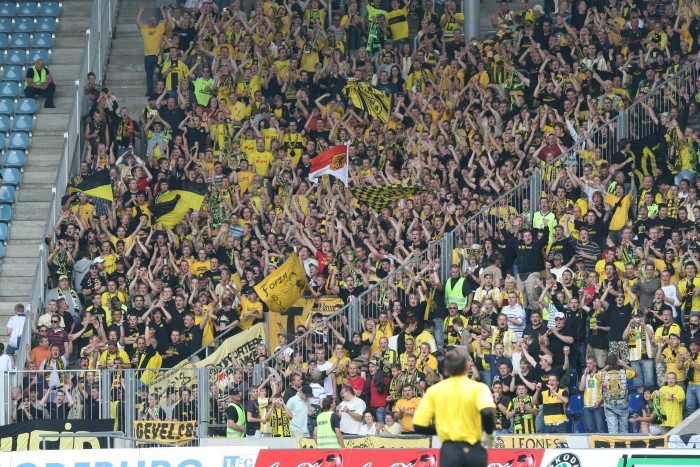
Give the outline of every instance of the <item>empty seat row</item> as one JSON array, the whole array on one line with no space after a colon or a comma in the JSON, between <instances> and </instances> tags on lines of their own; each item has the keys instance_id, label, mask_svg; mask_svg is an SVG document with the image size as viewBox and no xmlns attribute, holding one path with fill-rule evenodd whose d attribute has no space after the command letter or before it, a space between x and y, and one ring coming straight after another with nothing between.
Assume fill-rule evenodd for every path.
<instances>
[{"instance_id":1,"label":"empty seat row","mask_svg":"<svg viewBox=\"0 0 700 467\"><path fill-rule=\"evenodd\" d=\"M55 37L54 33L46 32L38 32L34 34L26 33L14 33L12 34L0 33L0 49L28 49L33 48L42 49L48 49L52 47Z\"/></svg>"},{"instance_id":2,"label":"empty seat row","mask_svg":"<svg viewBox=\"0 0 700 467\"><path fill-rule=\"evenodd\" d=\"M22 169L26 162L26 156L24 150L6 150L0 157L0 167L7 168L11 168Z\"/></svg>"},{"instance_id":3,"label":"empty seat row","mask_svg":"<svg viewBox=\"0 0 700 467\"><path fill-rule=\"evenodd\" d=\"M50 63L51 51L46 49L33 49L29 51L25 49L10 49L4 54L0 55L0 59L3 65L25 66L34 64L38 59L42 59L46 65Z\"/></svg>"},{"instance_id":4,"label":"empty seat row","mask_svg":"<svg viewBox=\"0 0 700 467\"><path fill-rule=\"evenodd\" d=\"M0 98L12 98L12 99L20 97L24 90L24 82L0 82Z\"/></svg>"},{"instance_id":5,"label":"empty seat row","mask_svg":"<svg viewBox=\"0 0 700 467\"><path fill-rule=\"evenodd\" d=\"M9 136L5 133L0 133L0 149L19 150L24 151L28 150L30 142L29 134L25 132L14 132L9 134Z\"/></svg>"},{"instance_id":6,"label":"empty seat row","mask_svg":"<svg viewBox=\"0 0 700 467\"><path fill-rule=\"evenodd\" d=\"M43 2L39 3L29 2L16 3L12 2L0 2L0 17L7 17L11 18L16 17L42 17L55 18L59 16L61 11L62 5L60 2Z\"/></svg>"},{"instance_id":7,"label":"empty seat row","mask_svg":"<svg viewBox=\"0 0 700 467\"><path fill-rule=\"evenodd\" d=\"M32 18L19 18L15 19L11 18L4 18L0 17L0 33L21 33L44 32L54 33L58 27L58 18L40 18L36 19Z\"/></svg>"},{"instance_id":8,"label":"empty seat row","mask_svg":"<svg viewBox=\"0 0 700 467\"><path fill-rule=\"evenodd\" d=\"M31 98L11 99L13 98L0 98L0 115L19 115L26 114L33 115L37 112L36 100ZM0 83L0 89L3 87Z\"/></svg>"},{"instance_id":9,"label":"empty seat row","mask_svg":"<svg viewBox=\"0 0 700 467\"><path fill-rule=\"evenodd\" d=\"M0 132L6 133L11 131L22 132L29 132L33 131L33 126L35 118L33 115L18 115L12 119L7 115L0 115Z\"/></svg>"}]
</instances>

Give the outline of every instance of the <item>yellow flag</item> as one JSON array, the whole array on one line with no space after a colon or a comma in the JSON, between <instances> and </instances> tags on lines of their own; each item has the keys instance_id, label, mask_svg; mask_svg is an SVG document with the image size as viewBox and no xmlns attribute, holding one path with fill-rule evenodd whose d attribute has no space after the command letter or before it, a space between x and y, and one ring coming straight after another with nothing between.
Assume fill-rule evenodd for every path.
<instances>
[{"instance_id":1,"label":"yellow flag","mask_svg":"<svg viewBox=\"0 0 700 467\"><path fill-rule=\"evenodd\" d=\"M296 253L293 253L285 262L284 264L262 280L262 281L254 286L255 291L264 303L269 307L270 311L280 313L285 311L295 303L301 296L307 284L307 279L304 268Z\"/></svg>"}]
</instances>

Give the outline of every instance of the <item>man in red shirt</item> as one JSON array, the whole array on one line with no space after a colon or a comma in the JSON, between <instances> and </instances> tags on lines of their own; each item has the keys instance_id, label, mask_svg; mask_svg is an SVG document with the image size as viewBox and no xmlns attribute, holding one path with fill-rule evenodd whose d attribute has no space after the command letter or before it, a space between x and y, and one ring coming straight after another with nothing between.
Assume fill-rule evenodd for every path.
<instances>
[{"instance_id":1,"label":"man in red shirt","mask_svg":"<svg viewBox=\"0 0 700 467\"><path fill-rule=\"evenodd\" d=\"M365 388L366 380L361 377L359 365L355 362L348 363L348 376L343 383L344 385L346 384L352 387L354 391L356 397L363 398Z\"/></svg>"}]
</instances>

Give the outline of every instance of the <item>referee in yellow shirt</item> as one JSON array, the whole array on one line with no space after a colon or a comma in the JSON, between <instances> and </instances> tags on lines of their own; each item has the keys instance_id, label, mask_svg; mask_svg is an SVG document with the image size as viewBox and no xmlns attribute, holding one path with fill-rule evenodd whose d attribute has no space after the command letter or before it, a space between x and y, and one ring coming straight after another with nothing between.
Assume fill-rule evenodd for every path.
<instances>
[{"instance_id":1,"label":"referee in yellow shirt","mask_svg":"<svg viewBox=\"0 0 700 467\"><path fill-rule=\"evenodd\" d=\"M445 370L450 377L427 390L413 417L413 422L416 433L429 434L437 434L442 444L439 465L453 467L485 467L487 463L487 452L480 442L482 438L482 428L486 435L484 439L487 444L492 444L495 425L495 406L492 394L486 385L469 379L471 358L465 348L458 347L447 350L444 360Z\"/></svg>"}]
</instances>

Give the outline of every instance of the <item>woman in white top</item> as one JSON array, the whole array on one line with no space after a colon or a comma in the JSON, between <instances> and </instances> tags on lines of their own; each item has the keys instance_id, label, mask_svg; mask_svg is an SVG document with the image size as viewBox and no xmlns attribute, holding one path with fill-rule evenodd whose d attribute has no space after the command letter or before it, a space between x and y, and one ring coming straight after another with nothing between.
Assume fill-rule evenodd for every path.
<instances>
[{"instance_id":1,"label":"woman in white top","mask_svg":"<svg viewBox=\"0 0 700 467\"><path fill-rule=\"evenodd\" d=\"M0 343L0 374L11 371L14 369L13 357L4 353L5 348L4 344Z\"/></svg>"},{"instance_id":2,"label":"woman in white top","mask_svg":"<svg viewBox=\"0 0 700 467\"><path fill-rule=\"evenodd\" d=\"M364 424L360 427L358 435L362 436L372 436L377 434L377 425L371 412L368 411L364 413Z\"/></svg>"}]
</instances>

